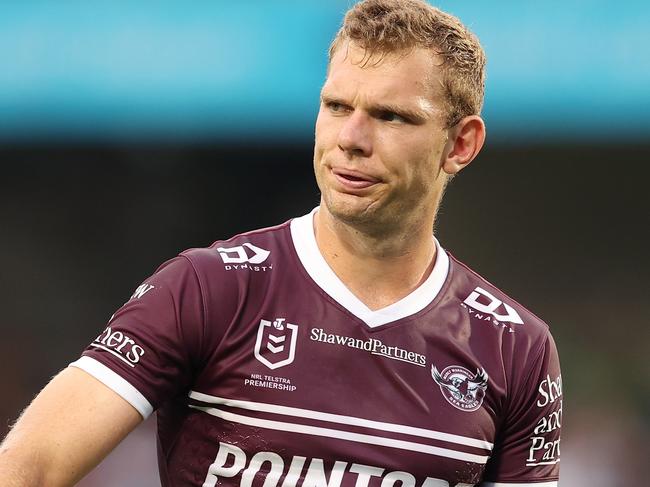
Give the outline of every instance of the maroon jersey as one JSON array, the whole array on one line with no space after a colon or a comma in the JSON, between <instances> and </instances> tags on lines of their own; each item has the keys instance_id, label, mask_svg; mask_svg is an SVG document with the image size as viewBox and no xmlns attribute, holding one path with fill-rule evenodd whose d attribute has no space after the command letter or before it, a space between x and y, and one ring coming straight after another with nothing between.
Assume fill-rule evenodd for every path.
<instances>
[{"instance_id":1,"label":"maroon jersey","mask_svg":"<svg viewBox=\"0 0 650 487\"><path fill-rule=\"evenodd\" d=\"M330 269L318 250L312 226L312 213L279 226L243 234L203 249L191 249L163 265L136 291L74 365L90 373L131 403L145 417L157 410L160 478L163 486L213 486L218 485L280 487L396 486L405 487L557 485L562 398L560 371L556 349L546 324L438 247L435 267L426 281L406 298L374 312L355 297Z\"/></svg>"}]
</instances>

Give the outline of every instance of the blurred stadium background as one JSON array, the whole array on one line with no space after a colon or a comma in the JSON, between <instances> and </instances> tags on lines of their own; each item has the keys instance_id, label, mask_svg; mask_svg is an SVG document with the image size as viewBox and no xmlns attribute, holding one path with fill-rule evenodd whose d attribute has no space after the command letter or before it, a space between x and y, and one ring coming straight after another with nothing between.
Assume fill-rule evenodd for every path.
<instances>
[{"instance_id":1,"label":"blurred stadium background","mask_svg":"<svg viewBox=\"0 0 650 487\"><path fill-rule=\"evenodd\" d=\"M159 264L187 247L202 246L240 231L275 224L310 210L319 199L311 174L312 133L326 62L326 48L350 2L338 1L52 2L0 2L0 270L1 437L22 409L51 376L71 362L102 329L109 316ZM550 323L562 356L565 396L561 487L608 487L641 485L649 455L650 405L648 247L650 152L650 4L639 1L464 2L445 0L436 4L458 16L480 36L489 58L485 115L489 142L477 162L452 183L440 215L437 232L445 247ZM137 429L81 486L158 486L152 421Z\"/></svg>"}]
</instances>

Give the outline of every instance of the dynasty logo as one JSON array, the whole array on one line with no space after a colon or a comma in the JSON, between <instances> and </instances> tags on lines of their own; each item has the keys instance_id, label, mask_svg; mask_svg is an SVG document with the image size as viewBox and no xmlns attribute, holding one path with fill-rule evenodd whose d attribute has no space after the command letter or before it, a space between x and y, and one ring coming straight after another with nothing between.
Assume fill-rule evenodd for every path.
<instances>
[{"instance_id":1,"label":"dynasty logo","mask_svg":"<svg viewBox=\"0 0 650 487\"><path fill-rule=\"evenodd\" d=\"M273 265L269 263L262 265L270 255L270 251L256 246L247 242L240 246L230 247L218 247L217 250L224 264L224 268L228 271L233 270L246 270L256 272L265 272L272 269Z\"/></svg>"},{"instance_id":2,"label":"dynasty logo","mask_svg":"<svg viewBox=\"0 0 650 487\"><path fill-rule=\"evenodd\" d=\"M495 326L507 329L509 333L514 333L515 329L509 325L523 325L524 323L521 317L513 307L497 298L486 290L480 287L476 287L465 300L461 303L461 307L467 309L470 315L479 320L491 323Z\"/></svg>"}]
</instances>

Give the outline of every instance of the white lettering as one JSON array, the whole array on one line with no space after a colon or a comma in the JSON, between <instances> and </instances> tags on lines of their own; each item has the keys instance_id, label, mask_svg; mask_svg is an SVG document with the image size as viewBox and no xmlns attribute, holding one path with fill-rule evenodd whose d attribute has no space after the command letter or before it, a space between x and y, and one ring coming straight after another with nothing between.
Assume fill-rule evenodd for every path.
<instances>
[{"instance_id":1,"label":"white lettering","mask_svg":"<svg viewBox=\"0 0 650 487\"><path fill-rule=\"evenodd\" d=\"M356 473L358 476L355 486L358 487L368 487L371 477L381 477L385 469L381 468L375 467L359 464L352 464L349 470L352 473Z\"/></svg>"},{"instance_id":2,"label":"white lettering","mask_svg":"<svg viewBox=\"0 0 650 487\"><path fill-rule=\"evenodd\" d=\"M547 442L545 437L531 437L531 445L529 451L529 456L526 461L528 466L542 465L543 464L554 463L559 460L560 454L560 439L548 441ZM539 460L536 455L539 452L544 452L544 453Z\"/></svg>"},{"instance_id":3,"label":"white lettering","mask_svg":"<svg viewBox=\"0 0 650 487\"><path fill-rule=\"evenodd\" d=\"M561 376L559 376L554 380L552 380L549 374L541 383L538 388L538 392L543 397L537 401L537 406L542 407L553 403L562 396L562 383Z\"/></svg>"},{"instance_id":4,"label":"white lettering","mask_svg":"<svg viewBox=\"0 0 650 487\"><path fill-rule=\"evenodd\" d=\"M533 433L537 435L542 434L549 433L556 430L561 428L562 418L562 400L560 400L560 405L558 410L552 412L547 416L540 419L536 426Z\"/></svg>"},{"instance_id":5,"label":"white lettering","mask_svg":"<svg viewBox=\"0 0 650 487\"><path fill-rule=\"evenodd\" d=\"M231 478L238 474L246 464L246 456L243 450L233 445L221 442L214 462L209 466L208 471L203 487L215 487L220 477L226 477ZM231 467L225 467L229 456L234 457Z\"/></svg>"},{"instance_id":6,"label":"white lettering","mask_svg":"<svg viewBox=\"0 0 650 487\"><path fill-rule=\"evenodd\" d=\"M449 483L447 481L440 479L432 478L428 477L423 484L422 487L449 487Z\"/></svg>"},{"instance_id":7,"label":"white lettering","mask_svg":"<svg viewBox=\"0 0 650 487\"><path fill-rule=\"evenodd\" d=\"M108 338L106 344L109 347L114 347L121 343L124 337L124 336L121 332L117 331L114 331Z\"/></svg>"},{"instance_id":8,"label":"white lettering","mask_svg":"<svg viewBox=\"0 0 650 487\"><path fill-rule=\"evenodd\" d=\"M345 485L352 485L352 475L356 476L355 487L368 487L375 478L381 479L381 487L416 487L416 476L405 471L386 472L385 468L355 463L349 464L344 461L335 461L330 470L325 468L324 460L320 458L312 458L305 473L304 468L308 458L301 456L293 456L287 471L285 467L289 462L275 452L256 452L248 462L246 453L239 447L219 441L219 448L214 462L210 465L202 487L213 487L224 484L251 487L255 484L264 487L277 487L281 478L285 475L281 487L294 487L299 483L304 471L304 478L300 487L341 487L345 479ZM427 477L420 487L449 487L449 483L445 480ZM233 478L241 474L240 482L236 480L224 482L223 478ZM535 443L536 451L544 451L544 445ZM459 483L455 487L471 487L471 484ZM550 445L547 450L555 447Z\"/></svg>"},{"instance_id":9,"label":"white lettering","mask_svg":"<svg viewBox=\"0 0 650 487\"><path fill-rule=\"evenodd\" d=\"M294 487L296 486L306 460L306 457L298 456L294 456L291 463L289 470L281 487Z\"/></svg>"},{"instance_id":10,"label":"white lettering","mask_svg":"<svg viewBox=\"0 0 650 487\"><path fill-rule=\"evenodd\" d=\"M133 298L139 299L143 297L149 291L154 288L154 286L146 283L137 287L130 299L135 299Z\"/></svg>"},{"instance_id":11,"label":"white lettering","mask_svg":"<svg viewBox=\"0 0 650 487\"><path fill-rule=\"evenodd\" d=\"M95 340L91 345L106 350L106 349L100 345L114 349L114 352L125 359L132 364L137 364L146 351L131 338L120 331L113 331L109 325Z\"/></svg>"},{"instance_id":12,"label":"white lettering","mask_svg":"<svg viewBox=\"0 0 650 487\"><path fill-rule=\"evenodd\" d=\"M545 449L547 450L542 459L545 460L551 460L556 458L560 456L560 439L550 442L545 445Z\"/></svg>"},{"instance_id":13,"label":"white lettering","mask_svg":"<svg viewBox=\"0 0 650 487\"><path fill-rule=\"evenodd\" d=\"M124 347L128 344L135 344L135 343L132 339L127 336L125 336L121 344L116 349L116 351L121 352Z\"/></svg>"},{"instance_id":14,"label":"white lettering","mask_svg":"<svg viewBox=\"0 0 650 487\"><path fill-rule=\"evenodd\" d=\"M138 345L134 345L128 353L127 352L126 358L132 362L134 364L139 362L140 358L144 355L145 351L143 348Z\"/></svg>"},{"instance_id":15,"label":"white lettering","mask_svg":"<svg viewBox=\"0 0 650 487\"><path fill-rule=\"evenodd\" d=\"M336 461L332 469L329 481L326 478L324 466L322 459L314 458L311 462L302 485L304 487L340 487L347 464L347 462Z\"/></svg>"},{"instance_id":16,"label":"white lettering","mask_svg":"<svg viewBox=\"0 0 650 487\"><path fill-rule=\"evenodd\" d=\"M401 487L414 487L416 480L414 476L409 473L401 471L395 471L387 474L382 481L381 487L393 487L397 482L401 482Z\"/></svg>"},{"instance_id":17,"label":"white lettering","mask_svg":"<svg viewBox=\"0 0 650 487\"><path fill-rule=\"evenodd\" d=\"M534 457L535 452L542 449L545 443L545 437L532 437L531 440L531 446L529 450L529 456L526 462L535 462L535 455Z\"/></svg>"},{"instance_id":18,"label":"white lettering","mask_svg":"<svg viewBox=\"0 0 650 487\"><path fill-rule=\"evenodd\" d=\"M327 333L321 328L312 328L310 332L310 340L337 345L345 346L359 350L362 350L391 359L407 362L415 365L422 366L426 366L426 356L418 353L406 350L396 346L388 346L378 339L371 339L365 340L357 338Z\"/></svg>"},{"instance_id":19,"label":"white lettering","mask_svg":"<svg viewBox=\"0 0 650 487\"><path fill-rule=\"evenodd\" d=\"M248 467L242 474L240 486L243 487L252 487L256 474L260 471L263 464L267 462L270 463L271 469L267 475L263 485L263 487L276 487L284 468L284 463L282 459L278 454L270 452L258 452L251 459Z\"/></svg>"},{"instance_id":20,"label":"white lettering","mask_svg":"<svg viewBox=\"0 0 650 487\"><path fill-rule=\"evenodd\" d=\"M109 326L96 338L95 342L96 340L102 344L106 345L106 339L112 334L112 330L110 326Z\"/></svg>"}]
</instances>

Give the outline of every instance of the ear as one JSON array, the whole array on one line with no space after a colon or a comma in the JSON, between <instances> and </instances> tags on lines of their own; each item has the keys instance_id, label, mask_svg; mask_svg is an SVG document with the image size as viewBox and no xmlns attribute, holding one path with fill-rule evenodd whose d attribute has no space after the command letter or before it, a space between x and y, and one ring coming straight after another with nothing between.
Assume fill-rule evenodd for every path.
<instances>
[{"instance_id":1,"label":"ear","mask_svg":"<svg viewBox=\"0 0 650 487\"><path fill-rule=\"evenodd\" d=\"M450 175L454 175L467 166L477 155L481 149L484 143L486 135L485 125L482 119L476 115L472 115L464 118L459 122L448 130L448 138L443 155L442 168L444 172Z\"/></svg>"}]
</instances>

